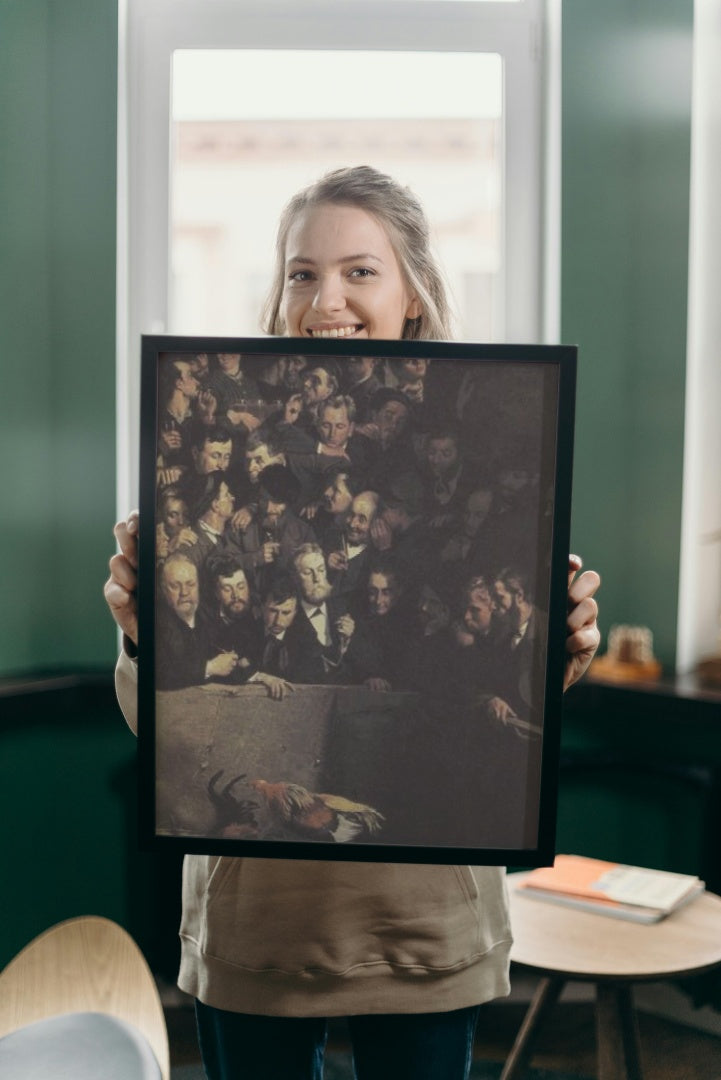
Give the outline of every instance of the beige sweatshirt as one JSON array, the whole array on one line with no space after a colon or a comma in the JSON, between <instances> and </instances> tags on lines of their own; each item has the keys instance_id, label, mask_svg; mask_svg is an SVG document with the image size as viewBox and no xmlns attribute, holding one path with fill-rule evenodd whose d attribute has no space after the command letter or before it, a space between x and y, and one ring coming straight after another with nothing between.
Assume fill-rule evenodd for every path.
<instances>
[{"instance_id":1,"label":"beige sweatshirt","mask_svg":"<svg viewBox=\"0 0 721 1080\"><path fill-rule=\"evenodd\" d=\"M232 1011L281 1016L325 1016L446 1011L481 1003L509 993L508 969L511 940L504 869L484 867L294 860L187 855L184 862L179 987L207 1004ZM137 665L122 653L115 673L119 703L132 730L137 727Z\"/></svg>"}]
</instances>

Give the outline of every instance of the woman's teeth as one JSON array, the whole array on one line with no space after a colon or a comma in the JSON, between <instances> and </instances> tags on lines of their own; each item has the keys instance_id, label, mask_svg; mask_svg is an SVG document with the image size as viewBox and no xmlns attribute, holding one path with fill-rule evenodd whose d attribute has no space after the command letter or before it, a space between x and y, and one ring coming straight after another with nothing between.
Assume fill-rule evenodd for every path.
<instances>
[{"instance_id":1,"label":"woman's teeth","mask_svg":"<svg viewBox=\"0 0 721 1080\"><path fill-rule=\"evenodd\" d=\"M325 338L336 338L350 336L357 332L359 325L350 326L328 329L311 329L310 333L312 337Z\"/></svg>"}]
</instances>

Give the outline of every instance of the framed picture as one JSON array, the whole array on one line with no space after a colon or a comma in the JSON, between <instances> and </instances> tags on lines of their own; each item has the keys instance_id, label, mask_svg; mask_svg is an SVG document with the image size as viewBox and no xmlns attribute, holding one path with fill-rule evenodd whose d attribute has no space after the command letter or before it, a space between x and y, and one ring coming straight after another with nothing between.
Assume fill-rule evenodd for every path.
<instances>
[{"instance_id":1,"label":"framed picture","mask_svg":"<svg viewBox=\"0 0 721 1080\"><path fill-rule=\"evenodd\" d=\"M142 338L139 719L142 843L200 853L373 861L539 865L553 861L565 634L576 350L566 347L275 338L231 339L168 337Z\"/></svg>"}]
</instances>

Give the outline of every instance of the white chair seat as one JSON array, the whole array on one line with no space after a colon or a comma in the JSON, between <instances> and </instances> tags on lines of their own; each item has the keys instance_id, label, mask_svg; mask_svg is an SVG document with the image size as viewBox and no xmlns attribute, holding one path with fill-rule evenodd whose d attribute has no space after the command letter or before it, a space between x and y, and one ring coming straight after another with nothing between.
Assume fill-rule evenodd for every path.
<instances>
[{"instance_id":1,"label":"white chair seat","mask_svg":"<svg viewBox=\"0 0 721 1080\"><path fill-rule=\"evenodd\" d=\"M98 1013L73 1013L34 1022L0 1039L0 1076L20 1080L161 1080L160 1068L147 1040L138 1030L120 1019Z\"/></svg>"}]
</instances>

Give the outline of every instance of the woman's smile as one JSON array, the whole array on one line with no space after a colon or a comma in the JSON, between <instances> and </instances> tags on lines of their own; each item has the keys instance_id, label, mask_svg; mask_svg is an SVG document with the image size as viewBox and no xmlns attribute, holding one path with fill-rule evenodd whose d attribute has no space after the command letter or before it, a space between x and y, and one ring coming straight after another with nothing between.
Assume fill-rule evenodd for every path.
<instances>
[{"instance_id":1,"label":"woman's smile","mask_svg":"<svg viewBox=\"0 0 721 1080\"><path fill-rule=\"evenodd\" d=\"M356 324L337 326L315 326L309 327L307 332L313 337L330 338L349 337L353 336L363 329L363 324L354 323Z\"/></svg>"}]
</instances>

